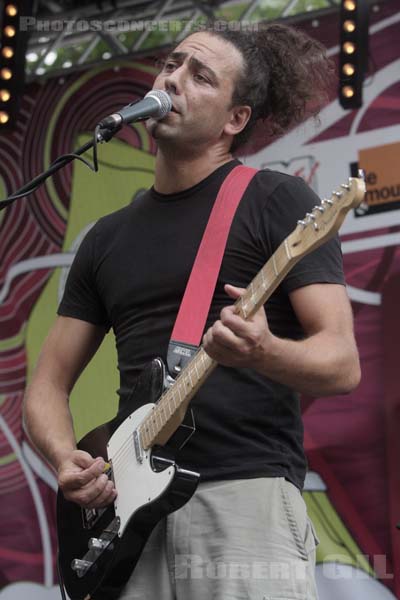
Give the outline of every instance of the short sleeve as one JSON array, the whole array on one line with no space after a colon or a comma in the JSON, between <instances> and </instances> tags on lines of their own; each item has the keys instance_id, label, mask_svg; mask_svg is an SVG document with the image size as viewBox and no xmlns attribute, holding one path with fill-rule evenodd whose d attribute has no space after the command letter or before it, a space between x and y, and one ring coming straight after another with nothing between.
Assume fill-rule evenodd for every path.
<instances>
[{"instance_id":1,"label":"short sleeve","mask_svg":"<svg viewBox=\"0 0 400 600\"><path fill-rule=\"evenodd\" d=\"M71 317L86 321L95 325L101 325L109 329L110 324L105 307L98 292L96 265L96 249L97 227L95 224L88 232L80 245L70 269L67 279L63 297L57 311L57 315Z\"/></svg>"},{"instance_id":2,"label":"short sleeve","mask_svg":"<svg viewBox=\"0 0 400 600\"><path fill-rule=\"evenodd\" d=\"M270 253L275 251L286 237L295 229L298 220L303 219L307 212L311 212L314 207L320 204L320 199L307 185L300 177L286 177L275 189L266 202L262 226L264 229L263 234ZM285 278L280 287L287 294L295 289L306 285L318 283L332 283L345 285L345 279L343 271L343 263L339 237L335 236L301 259L291 270Z\"/></svg>"}]
</instances>

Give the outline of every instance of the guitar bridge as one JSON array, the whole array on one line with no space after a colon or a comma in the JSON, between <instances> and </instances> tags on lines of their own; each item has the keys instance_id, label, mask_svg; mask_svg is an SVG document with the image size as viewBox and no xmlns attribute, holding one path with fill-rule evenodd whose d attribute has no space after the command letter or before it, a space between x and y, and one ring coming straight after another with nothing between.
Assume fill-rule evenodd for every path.
<instances>
[{"instance_id":1,"label":"guitar bridge","mask_svg":"<svg viewBox=\"0 0 400 600\"><path fill-rule=\"evenodd\" d=\"M116 516L111 522L106 529L104 529L98 538L90 538L88 542L88 550L82 558L74 558L71 563L71 568L76 574L80 578L84 577L89 570L93 567L101 555L108 549L113 549L113 541L118 535L120 524L120 519Z\"/></svg>"}]
</instances>

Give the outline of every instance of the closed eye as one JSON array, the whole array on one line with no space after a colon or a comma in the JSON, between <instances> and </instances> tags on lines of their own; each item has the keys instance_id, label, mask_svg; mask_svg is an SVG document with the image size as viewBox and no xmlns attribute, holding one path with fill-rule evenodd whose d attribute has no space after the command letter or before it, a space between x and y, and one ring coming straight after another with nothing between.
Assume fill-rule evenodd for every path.
<instances>
[{"instance_id":1,"label":"closed eye","mask_svg":"<svg viewBox=\"0 0 400 600\"><path fill-rule=\"evenodd\" d=\"M195 73L194 76L194 78L198 81L206 83L210 83L209 82L208 78L203 75L199 73Z\"/></svg>"},{"instance_id":2,"label":"closed eye","mask_svg":"<svg viewBox=\"0 0 400 600\"><path fill-rule=\"evenodd\" d=\"M177 66L177 64L172 62L166 62L164 65L163 70L169 72L174 70Z\"/></svg>"}]
</instances>

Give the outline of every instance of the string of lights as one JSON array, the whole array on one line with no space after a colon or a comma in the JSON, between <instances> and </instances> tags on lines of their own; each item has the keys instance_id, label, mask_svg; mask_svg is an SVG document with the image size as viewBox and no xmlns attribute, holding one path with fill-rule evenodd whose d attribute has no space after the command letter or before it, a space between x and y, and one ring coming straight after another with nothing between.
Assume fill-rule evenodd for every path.
<instances>
[{"instance_id":1,"label":"string of lights","mask_svg":"<svg viewBox=\"0 0 400 600\"><path fill-rule=\"evenodd\" d=\"M339 100L343 108L348 109L360 108L362 104L362 93L364 77L367 69L368 59L368 37L369 5L368 0L342 0L341 8L340 31L340 50Z\"/></svg>"},{"instance_id":2,"label":"string of lights","mask_svg":"<svg viewBox=\"0 0 400 600\"><path fill-rule=\"evenodd\" d=\"M25 56L27 44L27 32L19 30L19 18L21 14L26 14L31 8L32 1L26 0L15 0L11 2L5 2L3 8L0 18L1 29L0 38L0 129L8 128L12 126L18 110L19 98L24 86L25 76Z\"/></svg>"}]
</instances>

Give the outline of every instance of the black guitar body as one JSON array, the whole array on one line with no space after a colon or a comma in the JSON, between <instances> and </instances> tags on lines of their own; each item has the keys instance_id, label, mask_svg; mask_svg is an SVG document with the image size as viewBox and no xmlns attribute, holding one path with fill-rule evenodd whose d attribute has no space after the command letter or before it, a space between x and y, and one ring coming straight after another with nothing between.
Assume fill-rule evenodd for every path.
<instances>
[{"instance_id":1,"label":"black guitar body","mask_svg":"<svg viewBox=\"0 0 400 600\"><path fill-rule=\"evenodd\" d=\"M83 509L76 504L66 500L59 490L57 498L57 522L59 549L58 560L62 581L71 600L117 600L139 559L144 546L155 525L164 517L183 506L195 492L199 479L198 473L180 469L176 464L170 451L158 446L151 452L151 468L158 473L172 467L174 474L168 486L157 498L140 506L134 511L123 532L119 532L119 523L115 511L114 504L105 509ZM159 359L155 359L146 367L138 378L131 394L131 399L135 398L135 407L157 402L164 389L165 369L163 362ZM107 461L107 444L111 436L132 412L129 400L121 412L112 420L88 433L78 444L79 448L89 452L94 456L102 456Z\"/></svg>"}]
</instances>

